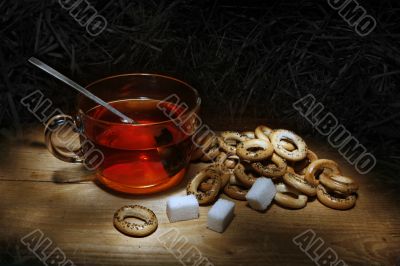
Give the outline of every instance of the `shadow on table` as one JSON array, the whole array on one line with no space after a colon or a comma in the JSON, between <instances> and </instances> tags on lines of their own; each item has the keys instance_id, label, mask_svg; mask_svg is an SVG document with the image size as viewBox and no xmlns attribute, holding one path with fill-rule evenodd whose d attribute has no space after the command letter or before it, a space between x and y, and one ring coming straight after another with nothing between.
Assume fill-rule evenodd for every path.
<instances>
[{"instance_id":1,"label":"shadow on table","mask_svg":"<svg viewBox=\"0 0 400 266\"><path fill-rule=\"evenodd\" d=\"M79 165L75 165L73 166L67 167L54 171L52 175L52 180L53 182L58 184L69 183L77 183L86 182L94 180L95 176L95 175L94 171L90 171L86 170L84 166L80 164Z\"/></svg>"}]
</instances>

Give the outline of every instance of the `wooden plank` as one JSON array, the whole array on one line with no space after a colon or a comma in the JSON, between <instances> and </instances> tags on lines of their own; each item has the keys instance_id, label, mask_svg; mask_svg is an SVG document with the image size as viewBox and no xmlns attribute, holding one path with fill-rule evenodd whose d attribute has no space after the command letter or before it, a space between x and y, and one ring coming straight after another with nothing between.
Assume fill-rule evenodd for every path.
<instances>
[{"instance_id":1,"label":"wooden plank","mask_svg":"<svg viewBox=\"0 0 400 266\"><path fill-rule=\"evenodd\" d=\"M43 265L20 241L21 237L38 228L77 265L153 265L157 264L178 265L180 261L172 254L186 251L191 247L195 247L215 265L245 265L249 264L294 265L313 265L313 261L292 242L293 238L310 228L324 241L324 245L317 251L318 255L327 248L332 248L348 265L359 265L372 264L379 265L394 264L399 255L398 250L400 243L400 213L398 205L400 198L398 182L386 178L378 179L376 173L366 176L361 176L334 151L325 143L319 143L308 140L310 146L321 158L330 158L339 162L344 173L353 176L360 184L359 198L356 207L347 211L336 211L325 207L315 200L302 210L286 210L274 204L267 212L259 213L249 208L245 202L236 202L236 215L232 223L222 235L206 229L206 218L209 207L201 207L201 214L198 220L181 222L170 224L165 213L165 202L167 197L177 194L185 194L184 188L187 181L183 181L178 187L167 192L148 196L133 196L110 193L92 181L60 184L53 181L66 181L71 182L90 179L93 175L85 171L82 167L61 162L50 155L43 145L40 132L34 131L22 141L0 143L2 158L0 162L0 227L0 264L11 264L19 260L20 265ZM136 203L149 207L156 213L160 224L158 230L151 236L139 239L132 238L121 234L113 227L112 220L113 213L121 206ZM178 245L169 249L158 238L170 230L177 230L179 238L188 241L182 248ZM192 164L186 178L190 177L202 166L197 164ZM166 243L171 244L171 237Z\"/></svg>"},{"instance_id":2,"label":"wooden plank","mask_svg":"<svg viewBox=\"0 0 400 266\"><path fill-rule=\"evenodd\" d=\"M0 153L2 158L0 162L0 180L48 181L53 182L78 182L92 179L93 175L80 164L75 164L64 162L54 157L47 149L44 144L43 129L39 127L34 127L33 129L26 131L21 139L3 139L0 143Z\"/></svg>"},{"instance_id":3,"label":"wooden plank","mask_svg":"<svg viewBox=\"0 0 400 266\"><path fill-rule=\"evenodd\" d=\"M108 193L94 183L72 184L55 184L48 182L0 181L0 192L2 196L0 203L0 226L8 229L0 231L0 239L8 241L1 243L1 250L7 250L6 244L14 243L15 250L8 248L12 255L19 250L26 251L26 247L19 242L20 238L35 229L39 229L67 254L66 255L78 265L97 265L101 260L102 265L153 265L160 262L172 265L178 264L177 260L163 245L157 238L171 229L177 230L179 235L188 240L186 248L193 245L215 265L247 264L251 263L262 264L287 265L294 262L298 265L312 265L311 260L291 241L294 237L311 228L325 242L324 247L329 247L336 251L340 258L350 265L363 264L367 262L386 263L395 261L400 243L400 217L397 204L398 195L394 193L381 193L377 190L370 190L371 187L362 187L356 208L348 211L337 211L326 208L317 201L312 202L304 209L295 211L285 210L274 204L266 213L260 213L251 209L243 202L237 202L235 219L222 235L206 229L206 218L209 207L201 207L200 219L169 224L165 211L165 199L172 194L185 194L183 184L177 190L146 197L137 197ZM156 214L160 223L158 230L151 236L140 239L131 238L121 234L113 228L112 217L115 210L124 205L137 203L151 208ZM173 252L179 252L178 248L172 248Z\"/></svg>"}]
</instances>

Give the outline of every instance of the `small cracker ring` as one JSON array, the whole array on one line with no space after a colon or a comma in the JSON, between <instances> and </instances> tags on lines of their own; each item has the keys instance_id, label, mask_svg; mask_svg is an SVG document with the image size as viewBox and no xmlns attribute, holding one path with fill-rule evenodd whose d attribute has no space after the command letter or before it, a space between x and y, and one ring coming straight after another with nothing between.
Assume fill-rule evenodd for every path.
<instances>
[{"instance_id":1,"label":"small cracker ring","mask_svg":"<svg viewBox=\"0 0 400 266\"><path fill-rule=\"evenodd\" d=\"M201 182L198 188L201 192L205 192L211 189L214 183L214 179L210 179L210 178L205 181Z\"/></svg>"},{"instance_id":2,"label":"small cracker ring","mask_svg":"<svg viewBox=\"0 0 400 266\"><path fill-rule=\"evenodd\" d=\"M195 195L200 205L201 204L207 204L213 202L216 198L220 190L221 186L221 176L217 171L213 170L207 168L199 172L188 184L186 189L188 195L192 194ZM198 191L199 185L208 178L215 179L214 183L212 185L211 189L208 190L204 192Z\"/></svg>"},{"instance_id":3,"label":"small cracker ring","mask_svg":"<svg viewBox=\"0 0 400 266\"><path fill-rule=\"evenodd\" d=\"M242 189L240 186L228 184L224 187L224 193L228 196L234 199L239 200L245 201L246 199L245 197L248 191L247 189Z\"/></svg>"},{"instance_id":4,"label":"small cracker ring","mask_svg":"<svg viewBox=\"0 0 400 266\"><path fill-rule=\"evenodd\" d=\"M235 168L234 171L234 173L238 181L246 187L250 187L253 185L257 178L250 174L246 174L245 170L246 170L244 165L242 163L238 163Z\"/></svg>"},{"instance_id":5,"label":"small cracker ring","mask_svg":"<svg viewBox=\"0 0 400 266\"><path fill-rule=\"evenodd\" d=\"M354 194L348 195L343 198L336 197L328 192L325 187L320 184L317 188L317 197L320 202L326 206L331 208L333 209L344 210L352 208L355 205L356 201L356 197Z\"/></svg>"},{"instance_id":6,"label":"small cracker ring","mask_svg":"<svg viewBox=\"0 0 400 266\"><path fill-rule=\"evenodd\" d=\"M302 138L296 134L291 131L287 130L280 129L274 131L270 136L271 143L273 144L276 153L285 159L293 161L299 161L305 158L307 151L307 146ZM284 147L281 142L283 140L289 140L296 145L297 149L290 151Z\"/></svg>"},{"instance_id":7,"label":"small cracker ring","mask_svg":"<svg viewBox=\"0 0 400 266\"><path fill-rule=\"evenodd\" d=\"M270 141L269 137L270 135L273 131L272 129L266 126L262 125L261 125L256 128L254 133L255 135L258 139L262 139L268 141Z\"/></svg>"},{"instance_id":8,"label":"small cracker ring","mask_svg":"<svg viewBox=\"0 0 400 266\"><path fill-rule=\"evenodd\" d=\"M205 170L213 172L219 175L221 180L221 185L220 190L222 190L225 185L229 182L231 174L232 175L233 174L231 169L229 169L223 165L218 164L215 164L208 166ZM201 182L199 187L201 191L205 192L211 189L213 184L215 183L215 179L210 178L206 181Z\"/></svg>"},{"instance_id":9,"label":"small cracker ring","mask_svg":"<svg viewBox=\"0 0 400 266\"><path fill-rule=\"evenodd\" d=\"M231 185L235 185L243 187L244 186L238 179L234 173L230 176L229 184Z\"/></svg>"},{"instance_id":10,"label":"small cracker ring","mask_svg":"<svg viewBox=\"0 0 400 266\"><path fill-rule=\"evenodd\" d=\"M220 175L221 182L221 186L225 186L229 181L231 173L232 175L232 170L223 165L215 164L209 166L205 169L208 171L213 171Z\"/></svg>"},{"instance_id":11,"label":"small cracker ring","mask_svg":"<svg viewBox=\"0 0 400 266\"><path fill-rule=\"evenodd\" d=\"M278 155L274 153L273 153L271 158L269 160L273 162L276 165L265 165L261 162L256 162L251 164L252 168L256 171L261 175L268 177L279 177L285 174L287 168L287 164L283 158L282 158Z\"/></svg>"},{"instance_id":12,"label":"small cracker ring","mask_svg":"<svg viewBox=\"0 0 400 266\"><path fill-rule=\"evenodd\" d=\"M325 175L321 175L319 180L322 185L331 190L337 192L339 192L345 195L349 195L356 192L357 191L359 186L358 185L352 178L344 176L338 175L333 175L329 176Z\"/></svg>"},{"instance_id":13,"label":"small cracker ring","mask_svg":"<svg viewBox=\"0 0 400 266\"><path fill-rule=\"evenodd\" d=\"M241 135L245 136L250 139L255 139L256 137L254 132L252 131L243 131L245 132L241 132Z\"/></svg>"},{"instance_id":14,"label":"small cracker ring","mask_svg":"<svg viewBox=\"0 0 400 266\"><path fill-rule=\"evenodd\" d=\"M245 136L240 134L239 132L229 131L225 131L221 133L221 137L218 138L219 146L226 152L230 154L236 154L236 145L234 145L229 141L231 140L240 142L244 141L248 139L249 138Z\"/></svg>"},{"instance_id":15,"label":"small cracker ring","mask_svg":"<svg viewBox=\"0 0 400 266\"><path fill-rule=\"evenodd\" d=\"M293 172L288 171L283 177L283 181L289 186L308 196L315 196L316 194L316 187L304 180L303 176L301 176Z\"/></svg>"},{"instance_id":16,"label":"small cracker ring","mask_svg":"<svg viewBox=\"0 0 400 266\"><path fill-rule=\"evenodd\" d=\"M232 169L240 162L240 158L236 155L229 155L226 153L222 151L215 159L215 163L218 164L223 165L230 169Z\"/></svg>"},{"instance_id":17,"label":"small cracker ring","mask_svg":"<svg viewBox=\"0 0 400 266\"><path fill-rule=\"evenodd\" d=\"M277 194L276 192L274 199L274 200L280 205L287 208L296 209L300 209L305 207L307 203L308 197L305 195L303 195L298 191L290 187L283 183L280 183L276 185ZM292 193L298 196L295 198L289 195L285 194L286 193Z\"/></svg>"},{"instance_id":18,"label":"small cracker ring","mask_svg":"<svg viewBox=\"0 0 400 266\"><path fill-rule=\"evenodd\" d=\"M236 154L242 159L250 161L260 161L269 158L273 154L274 150L273 145L272 147L271 143L261 139L250 139L252 140L247 140L242 142L238 144L236 150ZM254 152L248 150L252 148L261 148L261 150L258 150Z\"/></svg>"},{"instance_id":19,"label":"small cracker ring","mask_svg":"<svg viewBox=\"0 0 400 266\"><path fill-rule=\"evenodd\" d=\"M157 229L158 225L158 221L156 216L153 211L145 207L138 205L127 205L129 206L124 206L117 210L114 215L113 220L114 226L121 232L128 235L136 237L144 237L151 234ZM124 220L128 217L135 217L144 221L144 224L138 224Z\"/></svg>"},{"instance_id":20,"label":"small cracker ring","mask_svg":"<svg viewBox=\"0 0 400 266\"><path fill-rule=\"evenodd\" d=\"M266 126L262 125L261 125L256 128L254 133L258 139L262 139L267 141L270 142L270 136L274 130ZM296 149L296 148L294 145L289 142L282 140L280 143L285 150L292 151Z\"/></svg>"},{"instance_id":21,"label":"small cracker ring","mask_svg":"<svg viewBox=\"0 0 400 266\"><path fill-rule=\"evenodd\" d=\"M331 174L340 175L341 173L338 165L335 161L326 159L318 159L320 160L316 160L309 164L309 165L306 169L304 176L305 180L316 187L319 183L319 180L316 179L315 175L317 171L326 168L330 170L331 170Z\"/></svg>"},{"instance_id":22,"label":"small cracker ring","mask_svg":"<svg viewBox=\"0 0 400 266\"><path fill-rule=\"evenodd\" d=\"M290 152L296 150L296 148L292 143L282 140L281 139L280 144L285 150L286 150Z\"/></svg>"},{"instance_id":23,"label":"small cracker ring","mask_svg":"<svg viewBox=\"0 0 400 266\"><path fill-rule=\"evenodd\" d=\"M296 169L299 174L304 175L306 170L306 169L310 163L319 159L317 155L312 151L309 149L308 148L306 155L306 156L303 160L299 161L292 162L291 166L292 164L293 169ZM302 167L301 168L301 169L298 168Z\"/></svg>"}]
</instances>

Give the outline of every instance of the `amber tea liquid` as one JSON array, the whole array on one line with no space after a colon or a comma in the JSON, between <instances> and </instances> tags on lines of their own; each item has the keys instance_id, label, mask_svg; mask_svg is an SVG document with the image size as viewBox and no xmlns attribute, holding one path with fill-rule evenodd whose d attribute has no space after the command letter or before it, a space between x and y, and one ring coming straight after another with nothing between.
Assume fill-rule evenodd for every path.
<instances>
[{"instance_id":1,"label":"amber tea liquid","mask_svg":"<svg viewBox=\"0 0 400 266\"><path fill-rule=\"evenodd\" d=\"M140 124L136 125L128 125L121 123L120 119L102 106L97 106L91 109L87 113L90 117L112 123L105 123L101 126L89 119L84 123L86 135L104 155L104 160L98 172L98 179L107 186L119 191L128 193L143 194L164 190L175 185L181 181L185 173L185 167L189 161L192 147L191 138L177 126L156 105L160 103L166 109L171 110L175 118L181 113L178 107L169 103L161 103L157 100L147 99L127 99L108 103Z\"/></svg>"}]
</instances>

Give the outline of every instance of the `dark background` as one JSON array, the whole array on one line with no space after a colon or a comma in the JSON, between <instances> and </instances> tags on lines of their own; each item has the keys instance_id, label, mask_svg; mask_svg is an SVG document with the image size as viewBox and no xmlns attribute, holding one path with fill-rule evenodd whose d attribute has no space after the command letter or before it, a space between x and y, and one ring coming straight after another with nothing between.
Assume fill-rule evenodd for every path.
<instances>
[{"instance_id":1,"label":"dark background","mask_svg":"<svg viewBox=\"0 0 400 266\"><path fill-rule=\"evenodd\" d=\"M322 138L292 106L292 102L311 92L349 131L387 166L396 167L400 158L400 41L400 11L397 1L358 1L377 22L377 26L369 36L361 37L324 1L258 1L254 2L222 1L89 1L108 21L108 28L97 37L92 37L56 1L4 1L0 1L0 89L1 93L0 120L2 129L14 130L22 125L39 123L20 103L20 99L38 88L66 113L73 112L76 93L26 62L29 57L35 56L84 85L113 73L146 72L169 74L189 83L199 90L203 100L202 111L203 118L215 129L240 128L241 121L260 121L267 125L288 127L299 133Z\"/></svg>"}]
</instances>

